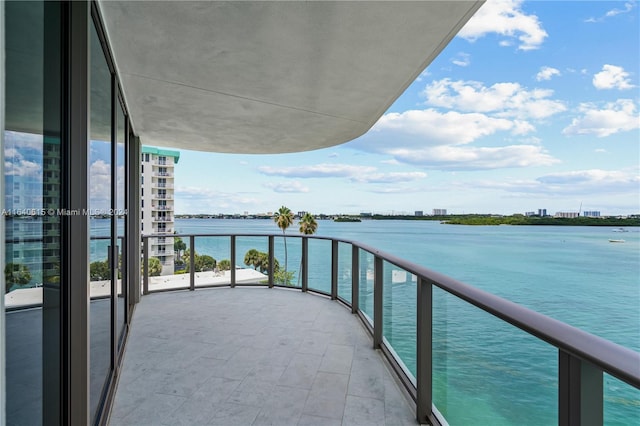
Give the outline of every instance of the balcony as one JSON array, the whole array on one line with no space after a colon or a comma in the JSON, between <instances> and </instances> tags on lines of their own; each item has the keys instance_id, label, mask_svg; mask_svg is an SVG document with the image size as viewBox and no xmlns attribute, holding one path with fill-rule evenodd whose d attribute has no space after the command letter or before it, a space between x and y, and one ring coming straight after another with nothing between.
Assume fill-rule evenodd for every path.
<instances>
[{"instance_id":1,"label":"balcony","mask_svg":"<svg viewBox=\"0 0 640 426\"><path fill-rule=\"evenodd\" d=\"M164 235L173 234L174 232L173 228L165 228L163 229L155 229L154 228L153 233L159 235Z\"/></svg>"},{"instance_id":2,"label":"balcony","mask_svg":"<svg viewBox=\"0 0 640 426\"><path fill-rule=\"evenodd\" d=\"M169 216L164 217L160 216L162 217L154 217L152 218L153 222L174 222L173 217Z\"/></svg>"},{"instance_id":3,"label":"balcony","mask_svg":"<svg viewBox=\"0 0 640 426\"><path fill-rule=\"evenodd\" d=\"M341 305L328 299L280 289L256 288L223 288L191 292L171 292L143 297L136 310L111 417L111 425L153 424L230 425L270 424L283 425L310 424L367 424L416 425L411 407L378 352L373 349L366 331L357 318Z\"/></svg>"},{"instance_id":4,"label":"balcony","mask_svg":"<svg viewBox=\"0 0 640 426\"><path fill-rule=\"evenodd\" d=\"M152 204L152 210L161 211L166 211L173 210L173 206L161 205Z\"/></svg>"},{"instance_id":5,"label":"balcony","mask_svg":"<svg viewBox=\"0 0 640 426\"><path fill-rule=\"evenodd\" d=\"M152 161L152 164L155 166L169 167L173 167L174 165L175 164L171 161L155 159L155 160Z\"/></svg>"},{"instance_id":6,"label":"balcony","mask_svg":"<svg viewBox=\"0 0 640 426\"><path fill-rule=\"evenodd\" d=\"M153 182L152 185L153 187L162 188L172 188L175 186L171 183L167 183Z\"/></svg>"},{"instance_id":7,"label":"balcony","mask_svg":"<svg viewBox=\"0 0 640 426\"><path fill-rule=\"evenodd\" d=\"M168 177L173 176L173 174L169 172L154 171L154 176L164 177Z\"/></svg>"},{"instance_id":8,"label":"balcony","mask_svg":"<svg viewBox=\"0 0 640 426\"><path fill-rule=\"evenodd\" d=\"M173 199L173 194L153 194L154 198L159 199L166 199L168 200Z\"/></svg>"},{"instance_id":9,"label":"balcony","mask_svg":"<svg viewBox=\"0 0 640 426\"><path fill-rule=\"evenodd\" d=\"M544 412L548 423L568 424L594 419L594 425L637 398L640 387L640 354L498 297L355 241L323 237L287 236L291 277L269 270L283 254L281 235L212 235L179 235L189 248L190 274L152 278L143 273L143 298L133 322L130 344L124 363L124 371L114 410L115 425L137 421L133 395L142 395L146 415L162 413L192 422L297 424L301 422L374 423L367 413L390 424L415 424L415 420L442 425L462 411L475 415L467 406L491 404L492 399L505 400L519 412ZM235 267L228 271L197 271L195 253L212 255L219 261L227 258L232 266L244 263L246 250L253 247L263 252L261 271ZM535 344L535 362L529 362L523 344ZM479 339L488 344L486 354L470 350ZM157 311L176 312L176 318L162 317L168 324L158 323ZM358 363L365 359L370 365L385 361L366 373ZM345 365L350 364L349 376L327 380L325 374L347 374ZM150 375L138 374L147 360L151 360ZM506 378L507 387L494 387L495 377ZM323 365L343 366L341 372L323 369ZM192 292L153 294L169 290L199 290ZM496 418L481 418L477 424L492 424ZM408 412L400 396L403 391L409 398ZM143 253L143 272L148 270L148 254ZM332 311L326 316L318 311L320 304ZM331 351L342 345L349 346L336 356ZM489 318L486 324L476 320L478 315ZM365 328L367 338L354 337ZM385 363L393 378L383 375ZM394 401L387 412L387 397ZM334 419L309 419L315 415Z\"/></svg>"},{"instance_id":10,"label":"balcony","mask_svg":"<svg viewBox=\"0 0 640 426\"><path fill-rule=\"evenodd\" d=\"M172 256L174 255L174 251L172 250L157 250L151 249L151 255L155 257L160 256Z\"/></svg>"}]
</instances>

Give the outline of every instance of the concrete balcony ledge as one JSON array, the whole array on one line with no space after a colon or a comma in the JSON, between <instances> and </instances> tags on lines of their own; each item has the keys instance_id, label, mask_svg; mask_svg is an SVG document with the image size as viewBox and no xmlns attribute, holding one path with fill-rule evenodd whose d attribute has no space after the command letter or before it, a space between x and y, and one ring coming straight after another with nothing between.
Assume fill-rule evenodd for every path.
<instances>
[{"instance_id":1,"label":"concrete balcony ledge","mask_svg":"<svg viewBox=\"0 0 640 426\"><path fill-rule=\"evenodd\" d=\"M111 425L187 424L192 425L417 425L412 407L379 352L372 349L372 340L357 317L341 304L323 297L285 289L251 288L218 288L204 290L161 293L144 296L136 309L110 420Z\"/></svg>"}]
</instances>

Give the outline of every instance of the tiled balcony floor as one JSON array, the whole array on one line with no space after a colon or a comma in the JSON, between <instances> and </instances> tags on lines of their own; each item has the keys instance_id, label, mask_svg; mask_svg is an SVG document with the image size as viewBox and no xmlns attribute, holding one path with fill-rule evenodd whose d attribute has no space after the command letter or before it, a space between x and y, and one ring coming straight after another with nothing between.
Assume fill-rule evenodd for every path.
<instances>
[{"instance_id":1,"label":"tiled balcony floor","mask_svg":"<svg viewBox=\"0 0 640 426\"><path fill-rule=\"evenodd\" d=\"M260 288L222 288L185 292L171 292L144 296L136 309L110 421L111 425L315 425L416 425L413 410L389 371L380 354L372 349L372 341L357 317L342 305L322 297L289 290Z\"/></svg>"}]
</instances>

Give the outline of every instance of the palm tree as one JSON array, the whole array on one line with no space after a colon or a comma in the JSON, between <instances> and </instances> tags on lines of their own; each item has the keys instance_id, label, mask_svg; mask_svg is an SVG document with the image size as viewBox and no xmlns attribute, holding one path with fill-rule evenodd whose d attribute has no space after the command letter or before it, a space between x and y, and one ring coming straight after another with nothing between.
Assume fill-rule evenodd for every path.
<instances>
[{"instance_id":1,"label":"palm tree","mask_svg":"<svg viewBox=\"0 0 640 426\"><path fill-rule=\"evenodd\" d=\"M311 235L315 233L317 229L318 225L316 221L313 216L307 211L301 219L299 223L299 230L301 234L307 235Z\"/></svg>"},{"instance_id":2,"label":"palm tree","mask_svg":"<svg viewBox=\"0 0 640 426\"><path fill-rule=\"evenodd\" d=\"M259 265L260 261L259 260L259 251L255 249L250 249L250 250L246 252L244 259L244 264L248 266L253 266L256 270Z\"/></svg>"},{"instance_id":3,"label":"palm tree","mask_svg":"<svg viewBox=\"0 0 640 426\"><path fill-rule=\"evenodd\" d=\"M307 235L311 235L315 233L317 229L318 225L316 221L313 216L308 212L304 214L299 223L299 230L301 234ZM300 273L298 276L298 287L300 284ZM302 260L301 258L300 266L300 270L302 270Z\"/></svg>"},{"instance_id":4,"label":"palm tree","mask_svg":"<svg viewBox=\"0 0 640 426\"><path fill-rule=\"evenodd\" d=\"M284 206L280 206L282 207L276 212L274 216L274 220L278 227L282 230L284 239L285 257L285 266L284 270L287 271L287 246L285 230L293 223L294 216L290 209Z\"/></svg>"}]
</instances>

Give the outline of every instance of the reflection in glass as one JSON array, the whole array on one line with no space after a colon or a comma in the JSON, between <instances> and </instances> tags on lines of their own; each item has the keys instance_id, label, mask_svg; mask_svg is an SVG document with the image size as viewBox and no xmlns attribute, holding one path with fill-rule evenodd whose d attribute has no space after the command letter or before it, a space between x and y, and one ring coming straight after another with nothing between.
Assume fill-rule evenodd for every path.
<instances>
[{"instance_id":1,"label":"reflection in glass","mask_svg":"<svg viewBox=\"0 0 640 426\"><path fill-rule=\"evenodd\" d=\"M416 352L417 348L416 335L417 287L417 277L398 267L384 260L383 265L383 336L392 347L408 371L415 377L416 373Z\"/></svg>"},{"instance_id":2,"label":"reflection in glass","mask_svg":"<svg viewBox=\"0 0 640 426\"><path fill-rule=\"evenodd\" d=\"M309 268L308 281L308 288L321 291L330 294L331 292L331 277L332 245L331 241L310 238L308 248L308 264Z\"/></svg>"},{"instance_id":3,"label":"reflection in glass","mask_svg":"<svg viewBox=\"0 0 640 426\"><path fill-rule=\"evenodd\" d=\"M46 30L59 35L59 21L56 15L47 16L47 25L45 29L45 14L56 8L46 8L42 2L5 2L4 7L6 27L5 40L6 66L4 99L6 116L4 135L5 142L2 160L5 168L2 185L5 195L5 245L5 335L6 423L40 425L45 414L58 415L59 392L53 393L48 390L59 388L60 281L60 220L55 214L45 215L43 211L60 208L60 148L59 134L60 112L55 105L60 105L58 85L44 86L59 77L54 70L46 79L43 72L47 59L59 54L59 47L54 36L47 44L47 58L45 54L44 35ZM46 92L50 109L44 110Z\"/></svg>"},{"instance_id":4,"label":"reflection in glass","mask_svg":"<svg viewBox=\"0 0 640 426\"><path fill-rule=\"evenodd\" d=\"M94 420L103 394L111 366L111 303L113 268L113 243L111 239L113 222L110 215L113 194L111 189L112 177L111 104L111 76L95 29L92 24L91 38L90 81L91 129L89 163L89 181L90 189L89 208L92 214L89 219L90 223L90 294L91 298L90 311L90 413Z\"/></svg>"},{"instance_id":5,"label":"reflection in glass","mask_svg":"<svg viewBox=\"0 0 640 426\"><path fill-rule=\"evenodd\" d=\"M340 242L338 249L338 296L350 303L352 302L352 275L353 271L352 262L352 246L349 244Z\"/></svg>"},{"instance_id":6,"label":"reflection in glass","mask_svg":"<svg viewBox=\"0 0 640 426\"><path fill-rule=\"evenodd\" d=\"M125 216L126 205L125 164L126 140L126 120L122 105L118 102L117 127L116 166L116 174L117 180L116 191L116 219L118 240L117 241L118 262L117 291L117 314L116 339L119 348L122 342L121 337L126 317L127 295L127 275L125 244L126 229Z\"/></svg>"}]
</instances>

